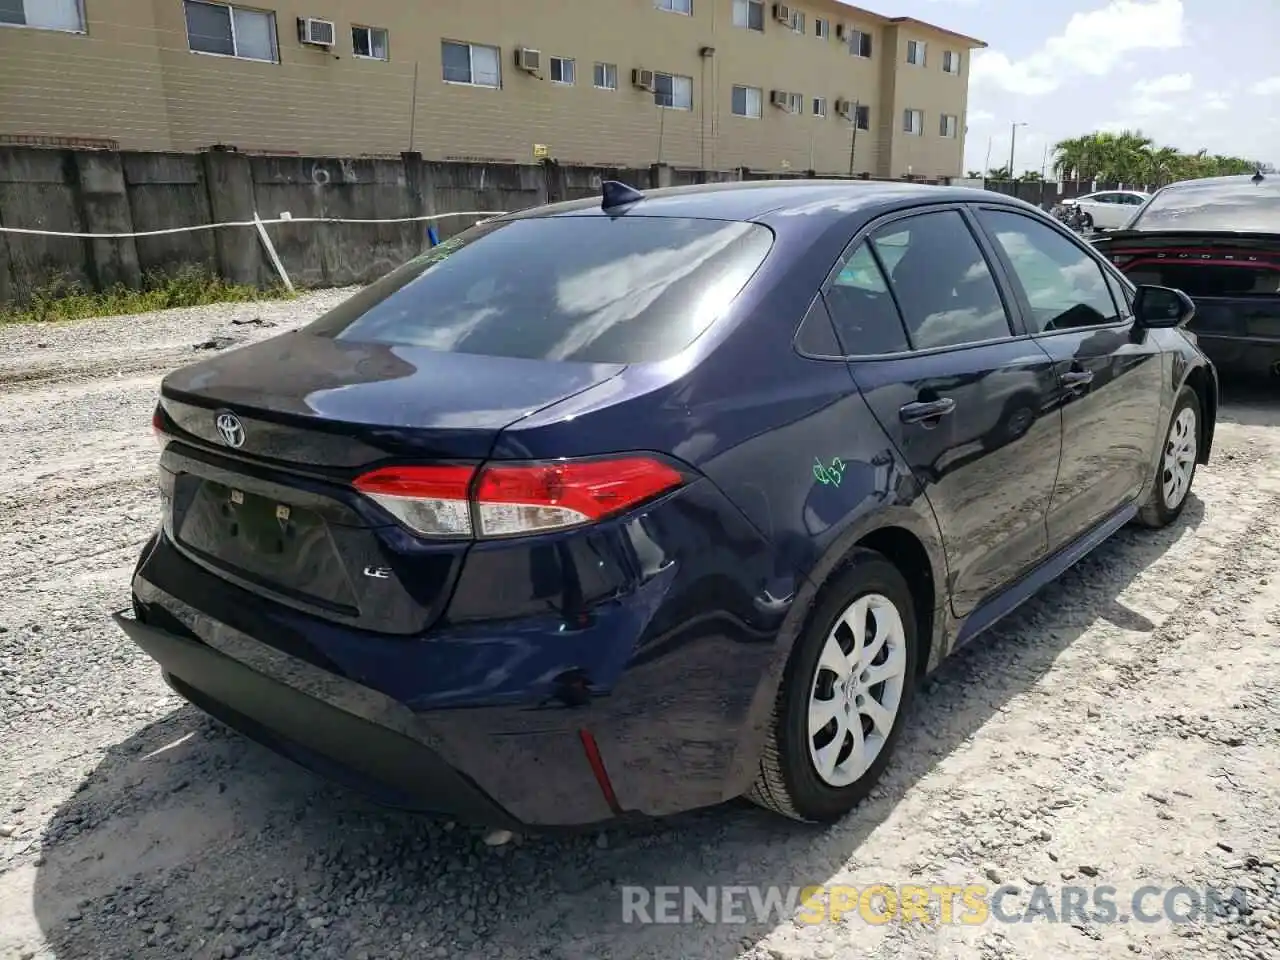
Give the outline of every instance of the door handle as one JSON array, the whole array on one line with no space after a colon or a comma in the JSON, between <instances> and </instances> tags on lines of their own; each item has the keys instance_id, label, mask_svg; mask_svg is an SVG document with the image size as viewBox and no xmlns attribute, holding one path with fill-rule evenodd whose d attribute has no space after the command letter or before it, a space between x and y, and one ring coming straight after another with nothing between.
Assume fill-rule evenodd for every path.
<instances>
[{"instance_id":1,"label":"door handle","mask_svg":"<svg viewBox=\"0 0 1280 960\"><path fill-rule=\"evenodd\" d=\"M931 401L919 401L906 404L900 408L900 420L904 423L917 423L942 417L951 413L955 407L955 401L947 396Z\"/></svg>"},{"instance_id":2,"label":"door handle","mask_svg":"<svg viewBox=\"0 0 1280 960\"><path fill-rule=\"evenodd\" d=\"M1060 380L1063 386L1070 387L1086 386L1092 382L1095 375L1093 371L1078 370L1080 371L1069 371L1061 375Z\"/></svg>"}]
</instances>

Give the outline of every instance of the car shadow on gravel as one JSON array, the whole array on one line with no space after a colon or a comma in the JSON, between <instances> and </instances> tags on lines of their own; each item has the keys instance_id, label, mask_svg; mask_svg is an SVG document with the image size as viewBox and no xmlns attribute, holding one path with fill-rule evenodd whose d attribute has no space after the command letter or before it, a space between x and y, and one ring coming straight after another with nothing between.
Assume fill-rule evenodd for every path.
<instances>
[{"instance_id":1,"label":"car shadow on gravel","mask_svg":"<svg viewBox=\"0 0 1280 960\"><path fill-rule=\"evenodd\" d=\"M1244 426L1280 426L1280 377L1242 377L1221 372L1219 421Z\"/></svg>"},{"instance_id":2,"label":"car shadow on gravel","mask_svg":"<svg viewBox=\"0 0 1280 960\"><path fill-rule=\"evenodd\" d=\"M384 809L322 782L184 706L113 747L51 819L35 871L33 898L42 933L58 958L265 957L457 957L510 958L735 957L788 920L775 916L729 924L623 925L621 886L777 885L784 888L820 884L857 857L864 840L887 819L908 790L1018 695L1030 689L1082 632L1101 619L1127 630L1152 630L1151 623L1117 600L1131 580L1204 519L1204 504L1193 494L1179 523L1164 531L1123 530L976 644L951 657L916 699L891 770L872 798L834 827L817 829L776 818L742 802L654 823L566 837L523 837L503 847L487 848L477 831ZM918 879L936 883L929 864L917 864ZM911 876L888 876L886 882L911 882Z\"/></svg>"}]
</instances>

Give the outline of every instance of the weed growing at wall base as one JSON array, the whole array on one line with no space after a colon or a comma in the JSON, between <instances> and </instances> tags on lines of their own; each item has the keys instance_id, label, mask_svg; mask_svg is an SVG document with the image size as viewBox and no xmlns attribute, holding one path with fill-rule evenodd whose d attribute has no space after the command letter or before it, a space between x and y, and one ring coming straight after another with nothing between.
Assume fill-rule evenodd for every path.
<instances>
[{"instance_id":1,"label":"weed growing at wall base","mask_svg":"<svg viewBox=\"0 0 1280 960\"><path fill-rule=\"evenodd\" d=\"M0 304L0 324L53 322L142 313L165 309L213 304L287 298L289 294L282 287L260 288L229 283L198 268L187 268L171 274L150 273L139 290L119 285L102 292L92 291L75 282L56 281L33 292L25 304Z\"/></svg>"}]
</instances>

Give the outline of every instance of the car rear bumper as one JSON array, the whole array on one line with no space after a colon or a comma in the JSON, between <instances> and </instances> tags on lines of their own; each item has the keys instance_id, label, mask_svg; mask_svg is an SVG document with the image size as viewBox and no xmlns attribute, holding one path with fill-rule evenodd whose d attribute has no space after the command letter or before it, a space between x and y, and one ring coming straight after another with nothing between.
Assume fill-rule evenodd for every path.
<instances>
[{"instance_id":1,"label":"car rear bumper","mask_svg":"<svg viewBox=\"0 0 1280 960\"><path fill-rule=\"evenodd\" d=\"M1280 340L1265 337L1223 336L1195 331L1199 348L1217 367L1248 374L1267 374L1275 371L1280 363Z\"/></svg>"},{"instance_id":2,"label":"car rear bumper","mask_svg":"<svg viewBox=\"0 0 1280 960\"><path fill-rule=\"evenodd\" d=\"M473 783L421 742L344 710L261 673L203 643L146 625L122 613L113 616L118 626L163 669L165 679L178 694L219 721L320 775L355 788L391 806L430 811L495 826L515 825L514 819Z\"/></svg>"},{"instance_id":3,"label":"car rear bumper","mask_svg":"<svg viewBox=\"0 0 1280 960\"><path fill-rule=\"evenodd\" d=\"M768 583L773 554L724 511L708 511L725 546L702 534L690 550L672 550L623 593L578 608L571 618L552 612L478 623L443 624L419 636L384 635L329 622L259 597L194 562L161 533L144 548L133 578L134 617L118 616L119 627L160 664L171 687L199 708L323 776L348 784L389 804L493 825L582 826L627 815L658 816L715 804L745 792L754 777L781 667L779 631L789 604L763 603L739 583ZM691 525L666 524L650 513L648 530L678 529L687 537ZM623 522L617 537L637 535ZM771 597L789 595L775 584ZM592 536L611 536L604 526Z\"/></svg>"}]
</instances>

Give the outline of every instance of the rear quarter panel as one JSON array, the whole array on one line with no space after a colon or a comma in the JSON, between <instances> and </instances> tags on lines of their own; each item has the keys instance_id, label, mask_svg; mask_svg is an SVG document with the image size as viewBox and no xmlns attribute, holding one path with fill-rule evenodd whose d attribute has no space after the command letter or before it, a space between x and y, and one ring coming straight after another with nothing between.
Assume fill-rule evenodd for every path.
<instances>
[{"instance_id":1,"label":"rear quarter panel","mask_svg":"<svg viewBox=\"0 0 1280 960\"><path fill-rule=\"evenodd\" d=\"M805 222L800 218L782 228L767 261L725 317L686 353L665 364L634 365L612 380L511 426L500 436L493 455L498 458L584 455L648 449L673 456L702 472L762 536L772 550L772 571L766 575L745 565L739 575L755 579L739 586L755 593L759 604L778 612L781 624L758 682L724 790L725 799L743 793L752 781L786 661L821 587L863 536L884 526L908 529L923 543L933 565L934 583L945 583L945 569L936 523L916 480L868 410L843 362L808 359L797 354L792 342L802 318L858 223Z\"/></svg>"}]
</instances>

